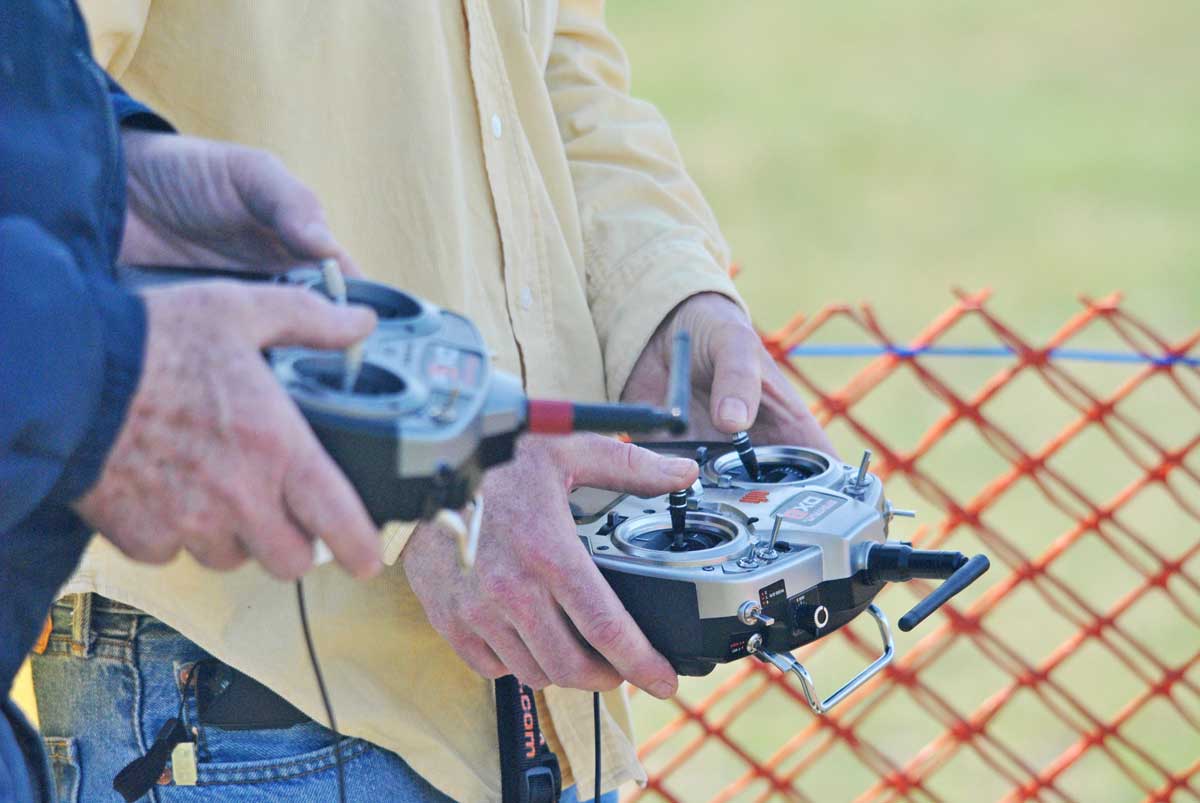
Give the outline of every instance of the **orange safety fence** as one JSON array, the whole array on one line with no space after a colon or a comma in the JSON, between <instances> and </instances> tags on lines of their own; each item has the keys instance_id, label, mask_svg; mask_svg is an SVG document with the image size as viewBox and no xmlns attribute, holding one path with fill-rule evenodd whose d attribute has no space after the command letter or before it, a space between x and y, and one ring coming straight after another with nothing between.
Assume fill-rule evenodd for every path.
<instances>
[{"instance_id":1,"label":"orange safety fence","mask_svg":"<svg viewBox=\"0 0 1200 803\"><path fill-rule=\"evenodd\" d=\"M988 293L959 293L956 302L903 347L885 330L870 307L829 306L810 316L798 316L764 341L841 445L871 448L889 496L901 507L920 507L923 524L902 535L922 547L986 553L994 564L990 573L899 643L894 664L824 718L811 715L798 686L757 660L737 661L705 679L686 679L672 702L634 696L649 784L626 795L630 801L1006 801L1200 801L1200 389L1199 330L1173 342L1122 307L1120 296L1088 301L1048 339L1037 343L987 308ZM874 657L877 648L864 616L858 622L796 653L829 689ZM887 587L877 602L893 619L933 585L915 582ZM964 340L984 347L955 349Z\"/></svg>"}]
</instances>

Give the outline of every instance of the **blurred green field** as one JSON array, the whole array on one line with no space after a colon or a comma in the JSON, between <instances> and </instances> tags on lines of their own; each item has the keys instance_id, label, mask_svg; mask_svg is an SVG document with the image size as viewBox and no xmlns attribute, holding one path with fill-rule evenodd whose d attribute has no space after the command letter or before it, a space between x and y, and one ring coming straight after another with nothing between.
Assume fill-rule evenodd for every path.
<instances>
[{"instance_id":1,"label":"blurred green field","mask_svg":"<svg viewBox=\"0 0 1200 803\"><path fill-rule=\"evenodd\" d=\"M1200 5L1179 0L949 3L672 0L609 0L608 16L634 63L634 93L655 102L670 120L687 163L715 209L743 273L738 283L764 329L829 302L871 301L887 330L904 341L950 304L952 287L995 289L991 308L1036 343L1078 310L1077 296L1125 291L1125 307L1171 338L1181 339L1200 325ZM944 407L904 373L874 392L858 409L899 448L910 448ZM1054 673L1097 713L1112 716L1144 685L1108 651L1092 643ZM1042 445L1076 415L1032 377L1018 380L985 411L1032 449ZM1024 691L996 719L993 732L1036 769L1051 763L1077 736ZM1032 663L1043 659L1076 630L1027 587L1003 601L988 618ZM1139 574L1090 534L1053 566L1102 611L1137 584ZM1032 557L1068 530L1072 522L1023 482L984 516ZM959 426L923 464L966 500L1008 467L969 427ZM1200 631L1160 592L1152 592L1120 619L1171 666L1187 661L1200 645ZM1107 501L1139 473L1099 432L1092 432L1054 459L1098 501ZM1200 731L1158 700L1121 729L1175 771L1200 758ZM1200 433L1200 421L1165 379L1151 382L1120 407L1171 447ZM873 715L861 733L901 764L942 730L900 694ZM1121 516L1170 557L1200 540L1200 528L1159 489L1141 494ZM931 675L959 711L968 713L1004 684L1006 676L964 641ZM809 722L809 715L773 691L753 705L730 734L761 760ZM1124 802L1147 796L1095 749L1060 780L1067 800ZM932 792L950 802L999 800L1009 787L965 750L933 778ZM872 774L842 747L799 782L809 799L831 803L850 800L870 785ZM707 800L746 766L715 744L686 764L668 786L685 801ZM942 360L936 367L960 391L969 392L1006 364L1002 361ZM852 673L856 659L840 648L821 651L812 668L828 686ZM1070 365L1096 392L1110 392L1132 373L1128 366ZM850 377L866 361L846 359L806 364L831 389ZM635 708L643 739L671 718L675 709L638 697ZM996 341L979 326L966 326L947 342L993 345ZM893 621L915 597L898 587L881 598ZM1173 583L1178 604L1200 617L1200 594ZM721 679L686 680L683 696L694 702ZM860 448L853 434L836 423L830 432L844 454ZM1098 328L1076 346L1126 348ZM888 491L900 506L921 501L899 480ZM961 529L949 545L967 551L981 546ZM1180 694L1176 704L1200 718L1200 698ZM1122 753L1152 787L1162 778ZM1200 505L1200 488L1179 482L1178 490ZM1001 580L1007 571L999 565L981 586ZM1191 391L1200 394L1200 378L1186 375ZM1200 664L1187 677L1200 685ZM902 654L916 639L897 640Z\"/></svg>"},{"instance_id":2,"label":"blurred green field","mask_svg":"<svg viewBox=\"0 0 1200 803\"><path fill-rule=\"evenodd\" d=\"M804 0L610 0L608 14L633 63L635 93L655 102L670 120L691 172L703 187L746 274L740 285L763 324L775 324L799 307L870 298L897 331L909 331L945 306L949 286L996 288L999 310L1018 311L1032 329L1043 331L1062 319L1078 294L1126 290L1133 307L1175 332L1195 325L1200 298L1200 45L1200 5L1183 0L1034 2L889 2L823 3Z\"/></svg>"}]
</instances>

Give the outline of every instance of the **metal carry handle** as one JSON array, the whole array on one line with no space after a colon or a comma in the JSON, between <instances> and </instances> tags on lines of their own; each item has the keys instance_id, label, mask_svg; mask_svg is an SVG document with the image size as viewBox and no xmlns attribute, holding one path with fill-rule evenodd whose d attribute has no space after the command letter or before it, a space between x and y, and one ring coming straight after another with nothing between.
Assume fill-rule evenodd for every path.
<instances>
[{"instance_id":1,"label":"metal carry handle","mask_svg":"<svg viewBox=\"0 0 1200 803\"><path fill-rule=\"evenodd\" d=\"M895 652L893 638L886 615L873 603L868 606L867 610L877 623L883 645L883 651L881 655L843 686L823 701L818 696L811 676L805 667L789 653L777 653L760 649L753 651L754 656L764 662L771 664L784 673L792 673L799 679L806 699L811 709L818 714L826 713L877 674L892 662Z\"/></svg>"}]
</instances>

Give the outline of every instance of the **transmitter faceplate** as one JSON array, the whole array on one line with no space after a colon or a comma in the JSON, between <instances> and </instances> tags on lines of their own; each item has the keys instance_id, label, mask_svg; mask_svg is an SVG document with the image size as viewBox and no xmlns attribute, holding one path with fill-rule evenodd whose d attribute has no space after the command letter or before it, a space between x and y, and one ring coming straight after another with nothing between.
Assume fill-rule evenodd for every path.
<instances>
[{"instance_id":1,"label":"transmitter faceplate","mask_svg":"<svg viewBox=\"0 0 1200 803\"><path fill-rule=\"evenodd\" d=\"M968 562L959 553L927 552L887 541L891 518L908 512L892 510L879 479L867 471L869 454L855 467L818 451L796 446L760 446L755 449L757 460L748 460L725 443L659 443L644 445L662 453L695 458L700 465L700 478L688 493L686 512L678 529L672 526L669 495L645 498L582 488L571 495L579 536L594 561L653 645L684 675L705 675L720 664L753 655L799 677L814 712L823 713L888 664L893 652L890 626L872 601L884 584L917 576L949 578ZM883 644L882 655L827 700L819 699L806 670L790 656L790 651L839 629L865 610L876 620ZM930 597L931 610L946 601Z\"/></svg>"}]
</instances>

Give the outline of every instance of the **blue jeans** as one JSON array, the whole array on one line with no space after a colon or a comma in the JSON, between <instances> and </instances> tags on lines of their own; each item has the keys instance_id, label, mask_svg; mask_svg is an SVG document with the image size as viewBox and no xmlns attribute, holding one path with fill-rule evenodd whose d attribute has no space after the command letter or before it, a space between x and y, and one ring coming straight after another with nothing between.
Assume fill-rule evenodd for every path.
<instances>
[{"instance_id":1,"label":"blue jeans","mask_svg":"<svg viewBox=\"0 0 1200 803\"><path fill-rule=\"evenodd\" d=\"M166 771L146 799L162 803L214 801L230 802L287 800L291 803L325 802L338 799L335 751L341 756L348 801L431 801L438 803L450 800L413 771L400 756L361 739L341 737L313 721L271 730L229 730L197 722L194 688L179 680L197 662L214 660L208 653L162 622L140 611L95 595L77 595L58 601L52 609L53 630L45 654L33 656L33 671L40 720L61 803L121 800L112 789L112 779L125 765L144 754L165 720L180 715L196 743L197 785L176 786ZM564 791L560 803L578 803L574 787ZM616 803L616 792L603 795L602 803Z\"/></svg>"}]
</instances>

